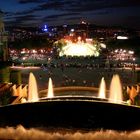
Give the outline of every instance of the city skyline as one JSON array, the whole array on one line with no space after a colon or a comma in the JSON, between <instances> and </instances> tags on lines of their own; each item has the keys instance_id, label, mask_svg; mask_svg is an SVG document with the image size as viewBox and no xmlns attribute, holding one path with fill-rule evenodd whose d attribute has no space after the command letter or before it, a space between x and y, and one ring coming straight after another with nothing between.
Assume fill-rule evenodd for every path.
<instances>
[{"instance_id":1,"label":"city skyline","mask_svg":"<svg viewBox=\"0 0 140 140\"><path fill-rule=\"evenodd\" d=\"M140 30L140 1L134 0L101 0L86 0L88 1L80 0L47 0L7 0L5 1L0 1L0 9L3 11L4 15L3 19L6 25L9 26L42 26L46 24L49 26L53 25L74 24L80 23L83 20L89 23L93 24L109 26L121 26L126 27L139 28Z\"/></svg>"}]
</instances>

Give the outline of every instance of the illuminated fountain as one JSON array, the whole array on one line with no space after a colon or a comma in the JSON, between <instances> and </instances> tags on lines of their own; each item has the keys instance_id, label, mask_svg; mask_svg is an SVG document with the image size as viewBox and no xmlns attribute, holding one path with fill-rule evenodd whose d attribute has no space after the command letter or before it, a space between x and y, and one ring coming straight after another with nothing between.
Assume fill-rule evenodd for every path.
<instances>
[{"instance_id":1,"label":"illuminated fountain","mask_svg":"<svg viewBox=\"0 0 140 140\"><path fill-rule=\"evenodd\" d=\"M53 88L52 80L53 79L49 78L48 87L48 92L47 97L50 98L54 97Z\"/></svg>"},{"instance_id":2,"label":"illuminated fountain","mask_svg":"<svg viewBox=\"0 0 140 140\"><path fill-rule=\"evenodd\" d=\"M122 88L119 76L118 75L114 75L111 81L110 88L110 93L109 98L108 100L113 103L123 103L122 100L123 102L122 92ZM35 77L34 76L32 73L30 73L29 80L28 98L29 103L30 102L34 102L39 100L38 93L38 91ZM104 77L102 77L99 89L98 97L102 99L105 99L106 97L106 86L105 82ZM54 96L53 85L52 80L53 79L49 78L48 87L47 98L53 98ZM59 98L63 97L64 96L60 96Z\"/></svg>"},{"instance_id":3,"label":"illuminated fountain","mask_svg":"<svg viewBox=\"0 0 140 140\"><path fill-rule=\"evenodd\" d=\"M99 52L100 48L97 44L93 44L88 42L85 42L81 40L81 37L78 37L78 41L77 42L73 42L70 40L66 40L64 41L65 43L64 47L63 45L59 53L59 56L64 56L62 55L71 56L99 56Z\"/></svg>"},{"instance_id":4,"label":"illuminated fountain","mask_svg":"<svg viewBox=\"0 0 140 140\"><path fill-rule=\"evenodd\" d=\"M110 92L109 101L115 103L122 103L123 99L122 94L122 88L119 76L117 75L113 75L113 77L111 81L110 88Z\"/></svg>"},{"instance_id":5,"label":"illuminated fountain","mask_svg":"<svg viewBox=\"0 0 140 140\"><path fill-rule=\"evenodd\" d=\"M104 78L104 76L101 80L100 86L99 89L99 93L98 97L101 98L107 98L105 96L106 90L106 86Z\"/></svg>"},{"instance_id":6,"label":"illuminated fountain","mask_svg":"<svg viewBox=\"0 0 140 140\"><path fill-rule=\"evenodd\" d=\"M91 96L85 95L87 96L57 96L53 99L53 90L52 81L49 77L48 88L48 93L47 97L38 99L38 95L36 81L34 75L30 72L29 80L28 103L23 97L22 102L25 104L18 104L0 107L0 125L5 126L16 126L19 124L29 128L36 127L44 127L48 128L55 130L62 128L69 130L90 130L101 130L99 129L108 130L133 130L140 129L140 120L139 122L140 114L140 108L135 106L124 104L122 101L122 91L119 77L118 75L114 75L111 82L110 89L110 94L109 99L106 99L105 92L106 92L105 87L105 82L104 78L102 78L100 86L99 98ZM98 90L94 90L96 94ZM46 96L46 89L44 92ZM84 90L85 94L86 92L85 88ZM70 89L68 93L71 93ZM79 90L74 90L77 91Z\"/></svg>"},{"instance_id":7,"label":"illuminated fountain","mask_svg":"<svg viewBox=\"0 0 140 140\"><path fill-rule=\"evenodd\" d=\"M30 73L29 78L28 91L28 96L27 100L30 102L34 102L39 100L38 93L38 91L36 79L34 75L32 74L34 73Z\"/></svg>"},{"instance_id":8,"label":"illuminated fountain","mask_svg":"<svg viewBox=\"0 0 140 140\"><path fill-rule=\"evenodd\" d=\"M25 98L21 98L21 103L26 103L27 101Z\"/></svg>"}]
</instances>

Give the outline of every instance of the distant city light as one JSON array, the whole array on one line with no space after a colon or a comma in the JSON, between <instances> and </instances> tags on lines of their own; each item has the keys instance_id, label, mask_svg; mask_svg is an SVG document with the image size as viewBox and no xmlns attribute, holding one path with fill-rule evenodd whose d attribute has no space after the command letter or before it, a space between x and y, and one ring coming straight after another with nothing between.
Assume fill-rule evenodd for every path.
<instances>
[{"instance_id":1,"label":"distant city light","mask_svg":"<svg viewBox=\"0 0 140 140\"><path fill-rule=\"evenodd\" d=\"M36 50L32 50L32 53L37 53L37 51Z\"/></svg>"},{"instance_id":2,"label":"distant city light","mask_svg":"<svg viewBox=\"0 0 140 140\"><path fill-rule=\"evenodd\" d=\"M21 51L21 54L25 54L26 52L27 51L23 48Z\"/></svg>"},{"instance_id":3,"label":"distant city light","mask_svg":"<svg viewBox=\"0 0 140 140\"><path fill-rule=\"evenodd\" d=\"M21 54L27 53L23 50L22 49Z\"/></svg>"},{"instance_id":4,"label":"distant city light","mask_svg":"<svg viewBox=\"0 0 140 140\"><path fill-rule=\"evenodd\" d=\"M81 42L81 37L80 36L77 38L79 42L80 40Z\"/></svg>"},{"instance_id":5,"label":"distant city light","mask_svg":"<svg viewBox=\"0 0 140 140\"><path fill-rule=\"evenodd\" d=\"M23 57L22 60L26 60L26 57Z\"/></svg>"},{"instance_id":6,"label":"distant city light","mask_svg":"<svg viewBox=\"0 0 140 140\"><path fill-rule=\"evenodd\" d=\"M134 55L134 51L129 50L117 49L111 52L111 56L110 57L109 55L110 59L119 60L124 60L122 61L127 60L133 60L134 62L135 58L132 56Z\"/></svg>"},{"instance_id":7,"label":"distant city light","mask_svg":"<svg viewBox=\"0 0 140 140\"><path fill-rule=\"evenodd\" d=\"M43 31L47 32L48 30L48 29L47 25L44 25Z\"/></svg>"},{"instance_id":8,"label":"distant city light","mask_svg":"<svg viewBox=\"0 0 140 140\"><path fill-rule=\"evenodd\" d=\"M106 44L102 43L100 43L100 44L102 48L106 48Z\"/></svg>"},{"instance_id":9,"label":"distant city light","mask_svg":"<svg viewBox=\"0 0 140 140\"><path fill-rule=\"evenodd\" d=\"M125 40L129 38L126 36L117 36L117 39L120 40Z\"/></svg>"},{"instance_id":10,"label":"distant city light","mask_svg":"<svg viewBox=\"0 0 140 140\"><path fill-rule=\"evenodd\" d=\"M74 32L76 30L72 29L71 28L71 32Z\"/></svg>"},{"instance_id":11,"label":"distant city light","mask_svg":"<svg viewBox=\"0 0 140 140\"><path fill-rule=\"evenodd\" d=\"M81 22L82 24L86 24L86 22L84 21Z\"/></svg>"},{"instance_id":12,"label":"distant city light","mask_svg":"<svg viewBox=\"0 0 140 140\"><path fill-rule=\"evenodd\" d=\"M92 38L86 38L86 42L90 43L94 41L93 40Z\"/></svg>"},{"instance_id":13,"label":"distant city light","mask_svg":"<svg viewBox=\"0 0 140 140\"><path fill-rule=\"evenodd\" d=\"M68 26L65 24L62 26L65 28Z\"/></svg>"},{"instance_id":14,"label":"distant city light","mask_svg":"<svg viewBox=\"0 0 140 140\"><path fill-rule=\"evenodd\" d=\"M130 51L127 53L131 54L134 54L134 51Z\"/></svg>"},{"instance_id":15,"label":"distant city light","mask_svg":"<svg viewBox=\"0 0 140 140\"><path fill-rule=\"evenodd\" d=\"M42 50L40 50L42 54L43 52L45 51L41 49Z\"/></svg>"},{"instance_id":16,"label":"distant city light","mask_svg":"<svg viewBox=\"0 0 140 140\"><path fill-rule=\"evenodd\" d=\"M51 61L51 58L49 56L48 61Z\"/></svg>"},{"instance_id":17,"label":"distant city light","mask_svg":"<svg viewBox=\"0 0 140 140\"><path fill-rule=\"evenodd\" d=\"M74 36L73 32L72 34L71 32L69 36Z\"/></svg>"}]
</instances>

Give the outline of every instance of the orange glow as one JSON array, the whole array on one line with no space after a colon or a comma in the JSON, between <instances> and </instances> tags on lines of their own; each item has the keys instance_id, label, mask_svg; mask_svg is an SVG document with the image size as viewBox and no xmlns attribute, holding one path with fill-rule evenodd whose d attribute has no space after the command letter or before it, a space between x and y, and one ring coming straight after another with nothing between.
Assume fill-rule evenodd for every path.
<instances>
[{"instance_id":1,"label":"orange glow","mask_svg":"<svg viewBox=\"0 0 140 140\"><path fill-rule=\"evenodd\" d=\"M52 80L53 79L49 78L48 89L48 96L46 97L50 98L54 97L53 88Z\"/></svg>"},{"instance_id":2,"label":"orange glow","mask_svg":"<svg viewBox=\"0 0 140 140\"><path fill-rule=\"evenodd\" d=\"M77 42L73 42L69 40L65 41L66 43L66 45L62 47L61 51L59 52L59 56L64 56L62 55L71 56L99 56L99 49L98 51L96 43L95 45L94 45L88 42L81 41L81 37L78 37L78 41Z\"/></svg>"},{"instance_id":3,"label":"orange glow","mask_svg":"<svg viewBox=\"0 0 140 140\"><path fill-rule=\"evenodd\" d=\"M99 89L99 98L105 98L106 86L104 78L104 76L101 80L100 86Z\"/></svg>"}]
</instances>

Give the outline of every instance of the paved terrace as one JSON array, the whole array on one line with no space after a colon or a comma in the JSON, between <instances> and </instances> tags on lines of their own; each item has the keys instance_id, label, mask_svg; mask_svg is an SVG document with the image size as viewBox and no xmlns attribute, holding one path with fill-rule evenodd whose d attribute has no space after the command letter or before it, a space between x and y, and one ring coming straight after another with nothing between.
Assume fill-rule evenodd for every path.
<instances>
[{"instance_id":1,"label":"paved terrace","mask_svg":"<svg viewBox=\"0 0 140 140\"><path fill-rule=\"evenodd\" d=\"M115 68L109 69L105 68L85 67L81 68L73 67L65 67L64 66L63 71L61 67L55 67L57 68L51 67L50 68L44 67L43 68L37 67L14 67L11 69L17 69L21 70L22 79L22 83L24 84L28 84L29 73L31 72L35 75L37 82L39 90L42 90L47 88L48 86L48 81L49 77L51 77L53 81L54 87L69 86L90 86L99 87L100 82L102 77L104 77L106 82L107 88L109 88L110 82L112 78L113 74L119 74L121 81L123 86L128 85L133 85L137 83L139 83L137 76L138 76L137 72L133 72L132 69L128 68L123 69L121 68Z\"/></svg>"}]
</instances>

